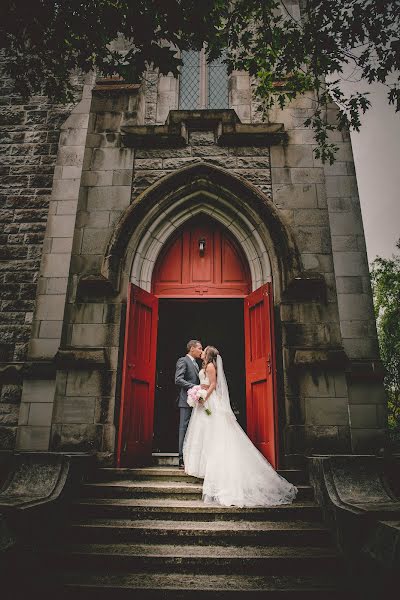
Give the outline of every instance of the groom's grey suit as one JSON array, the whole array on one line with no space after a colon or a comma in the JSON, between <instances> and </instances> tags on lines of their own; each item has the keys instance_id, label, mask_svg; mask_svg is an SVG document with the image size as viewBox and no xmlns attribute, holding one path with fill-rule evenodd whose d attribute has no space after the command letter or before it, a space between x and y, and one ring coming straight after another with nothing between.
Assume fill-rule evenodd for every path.
<instances>
[{"instance_id":1,"label":"groom's grey suit","mask_svg":"<svg viewBox=\"0 0 400 600\"><path fill-rule=\"evenodd\" d=\"M183 443L190 418L192 409L187 403L187 391L192 387L199 384L199 368L197 362L192 360L187 354L186 356L179 358L176 364L175 383L179 388L178 405L180 412L179 435L179 459L183 459Z\"/></svg>"}]
</instances>

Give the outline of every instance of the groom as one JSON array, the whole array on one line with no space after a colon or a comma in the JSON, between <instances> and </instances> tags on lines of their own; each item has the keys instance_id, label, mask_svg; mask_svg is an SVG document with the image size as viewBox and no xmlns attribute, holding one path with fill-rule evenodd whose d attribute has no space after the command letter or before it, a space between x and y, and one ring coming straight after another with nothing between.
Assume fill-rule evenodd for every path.
<instances>
[{"instance_id":1,"label":"groom","mask_svg":"<svg viewBox=\"0 0 400 600\"><path fill-rule=\"evenodd\" d=\"M202 352L202 345L200 341L196 340L190 340L187 345L187 354L183 357L179 358L176 364L175 383L179 387L178 405L180 413L179 432L179 467L184 468L183 457L183 443L190 418L192 409L187 403L187 391L192 387L199 384L199 367L195 359L200 359Z\"/></svg>"}]
</instances>

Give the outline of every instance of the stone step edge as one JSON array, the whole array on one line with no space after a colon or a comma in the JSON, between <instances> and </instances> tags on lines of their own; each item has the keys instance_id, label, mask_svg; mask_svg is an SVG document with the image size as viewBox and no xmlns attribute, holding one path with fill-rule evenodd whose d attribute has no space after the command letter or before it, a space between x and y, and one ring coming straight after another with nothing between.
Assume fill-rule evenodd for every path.
<instances>
[{"instance_id":1,"label":"stone step edge","mask_svg":"<svg viewBox=\"0 0 400 600\"><path fill-rule=\"evenodd\" d=\"M311 560L341 558L339 554L334 547L312 546L308 547L294 546L221 546L216 545L200 546L187 544L183 547L174 545L162 544L127 544L81 544L67 545L60 551L51 550L51 555L62 556L109 557L113 559L124 558L139 558L144 560L148 558L207 559L211 560L242 559L247 561L263 559L273 560L277 559L294 560L292 559Z\"/></svg>"},{"instance_id":2,"label":"stone step edge","mask_svg":"<svg viewBox=\"0 0 400 600\"><path fill-rule=\"evenodd\" d=\"M311 531L331 531L321 523L286 521L234 521L232 527L228 526L229 521L218 521L217 523L206 521L188 521L184 523L185 527L180 521L134 521L121 523L119 519L114 520L106 523L102 522L73 521L70 525L71 528L92 529L103 529L107 531L114 529L129 530L139 531L144 529L149 532L167 531L173 533L177 531L183 531L193 534L207 533L211 532L214 535L227 532L235 534L244 533L256 534L260 535L272 531L302 531L306 532ZM256 523L258 527L251 527ZM200 526L204 522L204 527Z\"/></svg>"}]
</instances>

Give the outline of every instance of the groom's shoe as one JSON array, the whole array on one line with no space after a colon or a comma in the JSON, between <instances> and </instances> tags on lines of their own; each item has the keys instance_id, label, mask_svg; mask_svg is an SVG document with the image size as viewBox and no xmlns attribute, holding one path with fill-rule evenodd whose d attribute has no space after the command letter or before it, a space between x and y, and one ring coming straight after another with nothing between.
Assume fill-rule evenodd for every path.
<instances>
[{"instance_id":1,"label":"groom's shoe","mask_svg":"<svg viewBox=\"0 0 400 600\"><path fill-rule=\"evenodd\" d=\"M182 458L180 458L179 461L179 469L184 469L184 462Z\"/></svg>"}]
</instances>

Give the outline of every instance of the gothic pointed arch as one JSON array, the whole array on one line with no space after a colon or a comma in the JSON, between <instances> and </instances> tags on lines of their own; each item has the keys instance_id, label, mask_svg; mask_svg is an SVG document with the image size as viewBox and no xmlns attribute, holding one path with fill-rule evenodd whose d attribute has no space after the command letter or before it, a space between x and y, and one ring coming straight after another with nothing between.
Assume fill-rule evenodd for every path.
<instances>
[{"instance_id":1,"label":"gothic pointed arch","mask_svg":"<svg viewBox=\"0 0 400 600\"><path fill-rule=\"evenodd\" d=\"M119 289L122 273L139 286L150 290L152 273L160 251L175 229L197 214L207 214L227 227L243 249L250 266L253 289L273 277L275 285L279 282L276 298L280 297L288 282L301 272L300 254L291 231L269 197L243 178L219 167L203 163L189 166L164 177L141 193L124 212L116 226L107 247L102 266L102 275L112 282L114 289Z\"/></svg>"}]
</instances>

